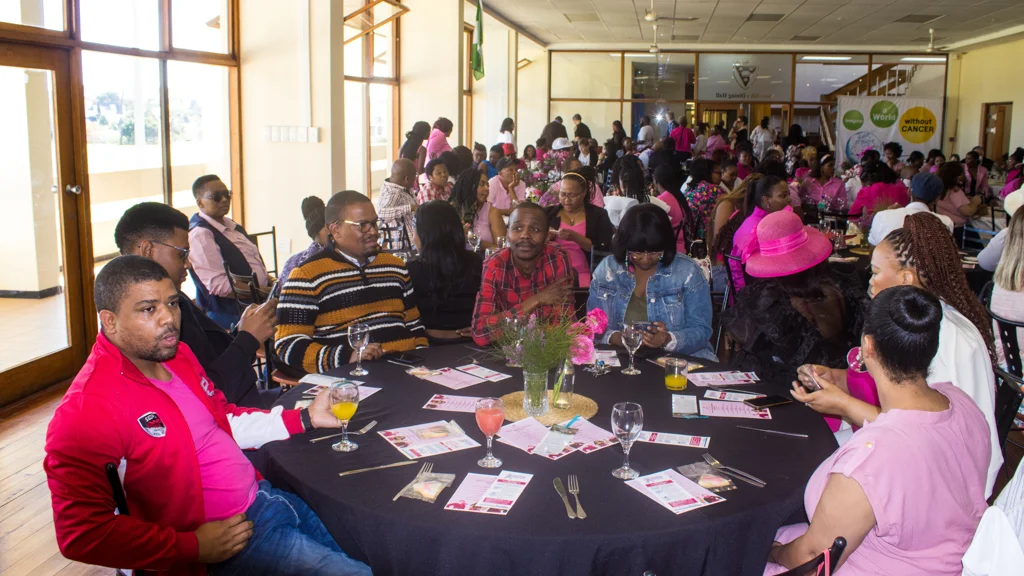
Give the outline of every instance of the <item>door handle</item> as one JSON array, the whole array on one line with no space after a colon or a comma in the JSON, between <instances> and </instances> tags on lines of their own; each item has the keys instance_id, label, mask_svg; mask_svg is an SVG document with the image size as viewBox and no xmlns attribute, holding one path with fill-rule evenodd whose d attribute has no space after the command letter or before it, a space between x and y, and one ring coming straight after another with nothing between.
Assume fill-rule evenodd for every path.
<instances>
[{"instance_id":1,"label":"door handle","mask_svg":"<svg viewBox=\"0 0 1024 576\"><path fill-rule=\"evenodd\" d=\"M68 184L65 189L66 192L71 194L80 195L82 191L80 185L72 185Z\"/></svg>"}]
</instances>

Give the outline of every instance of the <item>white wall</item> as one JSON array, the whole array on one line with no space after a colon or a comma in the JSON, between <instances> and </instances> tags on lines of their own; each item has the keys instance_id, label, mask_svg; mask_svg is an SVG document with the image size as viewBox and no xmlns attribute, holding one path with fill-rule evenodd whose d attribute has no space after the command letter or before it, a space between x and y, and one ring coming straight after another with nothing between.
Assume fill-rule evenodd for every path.
<instances>
[{"instance_id":1,"label":"white wall","mask_svg":"<svg viewBox=\"0 0 1024 576\"><path fill-rule=\"evenodd\" d=\"M462 42L464 2L456 0L407 0L402 3L411 10L401 17L400 55L401 69L401 102L400 127L402 134L409 131L414 123L421 120L431 124L439 117L446 117L454 123L454 130L449 141L454 148L462 134L461 119L462 97L461 74L463 70Z\"/></svg>"},{"instance_id":2,"label":"white wall","mask_svg":"<svg viewBox=\"0 0 1024 576\"><path fill-rule=\"evenodd\" d=\"M516 133L518 149L522 150L526 145L531 144L539 137L544 127L549 121L547 111L549 98L548 81L548 53L544 48L522 35L518 35L518 60L528 59L532 62L518 71L516 91L517 96L514 108L516 112ZM566 117L566 122L571 121Z\"/></svg>"},{"instance_id":3,"label":"white wall","mask_svg":"<svg viewBox=\"0 0 1024 576\"><path fill-rule=\"evenodd\" d=\"M510 74L514 75L514 69L509 66L510 55L515 41L516 33L489 15L484 14L484 55L485 75L481 80L473 82L473 141L482 143L489 148L497 142L497 137L502 121L507 117L514 117L514 106L510 106L509 89L514 80L510 78ZM473 23L475 19L475 8L467 4L465 16L468 22Z\"/></svg>"},{"instance_id":4,"label":"white wall","mask_svg":"<svg viewBox=\"0 0 1024 576\"><path fill-rule=\"evenodd\" d=\"M320 141L316 143L298 143L266 142L264 136L264 126L302 126L306 121L304 114L307 91L302 82L300 52L300 11L307 8L307 0L280 2L272 0L247 0L240 4L241 76L241 112L243 161L244 221L247 230L254 232L277 226L279 262L306 247L310 241L301 218L300 206L302 198L313 195L326 199L344 186L343 137L343 99L340 80L342 60L332 56L332 38L342 39L340 34L332 34L332 19L341 20L342 3L308 2L309 23L310 82L308 92L313 126L320 128Z\"/></svg>"},{"instance_id":5,"label":"white wall","mask_svg":"<svg viewBox=\"0 0 1024 576\"><path fill-rule=\"evenodd\" d=\"M983 104L989 103L1012 102L1014 106L1010 138L1010 151L1024 144L1024 75L1015 73L1014 66L1024 51L1024 39L963 53L959 65L959 85L957 107L958 126L956 132L956 141L953 148L961 156L979 143L982 127ZM947 119L947 135L951 132Z\"/></svg>"}]
</instances>

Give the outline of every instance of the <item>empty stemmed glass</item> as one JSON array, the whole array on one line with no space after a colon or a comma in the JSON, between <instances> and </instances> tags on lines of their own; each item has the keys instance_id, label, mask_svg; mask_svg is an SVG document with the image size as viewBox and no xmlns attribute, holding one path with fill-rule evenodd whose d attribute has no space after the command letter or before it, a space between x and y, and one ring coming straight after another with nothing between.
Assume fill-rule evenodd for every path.
<instances>
[{"instance_id":1,"label":"empty stemmed glass","mask_svg":"<svg viewBox=\"0 0 1024 576\"><path fill-rule=\"evenodd\" d=\"M471 247L474 252L478 252L481 242L480 236L471 230L466 234L467 241Z\"/></svg>"},{"instance_id":2,"label":"empty stemmed glass","mask_svg":"<svg viewBox=\"0 0 1024 576\"><path fill-rule=\"evenodd\" d=\"M342 431L342 440L332 445L333 450L341 452L350 452L358 449L358 444L349 440L347 429L349 422L357 410L359 402L359 387L351 382L339 382L331 386L329 395L331 413L341 421Z\"/></svg>"},{"instance_id":3,"label":"empty stemmed glass","mask_svg":"<svg viewBox=\"0 0 1024 576\"><path fill-rule=\"evenodd\" d=\"M628 368L622 370L622 374L629 375L638 375L642 372L634 367L634 355L641 345L643 341L643 337L646 330L646 325L642 323L631 323L624 326L620 336L623 344L629 353L629 364Z\"/></svg>"},{"instance_id":4,"label":"empty stemmed glass","mask_svg":"<svg viewBox=\"0 0 1024 576\"><path fill-rule=\"evenodd\" d=\"M524 333L526 329L526 319L520 316L512 316L507 319L506 328L514 334L516 343L515 350L507 364L508 367L521 367L522 342L524 337Z\"/></svg>"},{"instance_id":5,"label":"empty stemmed glass","mask_svg":"<svg viewBox=\"0 0 1024 576\"><path fill-rule=\"evenodd\" d=\"M477 462L478 466L486 468L497 468L502 465L502 461L494 456L492 452L493 437L499 432L504 420L504 406L502 400L498 398L482 398L476 402L475 416L478 426L486 438L486 446L487 452L485 457Z\"/></svg>"},{"instance_id":6,"label":"empty stemmed glass","mask_svg":"<svg viewBox=\"0 0 1024 576\"><path fill-rule=\"evenodd\" d=\"M639 404L630 402L616 403L612 408L611 420L612 430L621 444L624 454L624 462L622 467L611 471L614 477L625 480L637 478L640 474L635 470L631 469L629 463L629 454L631 447L643 429L643 410Z\"/></svg>"},{"instance_id":7,"label":"empty stemmed glass","mask_svg":"<svg viewBox=\"0 0 1024 576\"><path fill-rule=\"evenodd\" d=\"M361 367L361 360L363 353L369 342L369 326L364 323L356 323L349 326L348 331L348 341L352 349L358 351L356 368L349 373L353 376L365 376L369 372Z\"/></svg>"},{"instance_id":8,"label":"empty stemmed glass","mask_svg":"<svg viewBox=\"0 0 1024 576\"><path fill-rule=\"evenodd\" d=\"M499 250L504 249L507 245L507 238L504 236L500 236L496 238L496 242L497 250Z\"/></svg>"}]
</instances>

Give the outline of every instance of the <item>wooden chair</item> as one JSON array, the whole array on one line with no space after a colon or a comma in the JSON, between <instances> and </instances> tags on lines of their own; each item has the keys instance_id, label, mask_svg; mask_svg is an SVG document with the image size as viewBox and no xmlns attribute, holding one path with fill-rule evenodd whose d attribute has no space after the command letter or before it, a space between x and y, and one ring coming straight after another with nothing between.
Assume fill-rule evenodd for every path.
<instances>
[{"instance_id":1,"label":"wooden chair","mask_svg":"<svg viewBox=\"0 0 1024 576\"><path fill-rule=\"evenodd\" d=\"M278 369L274 369L271 374L271 379L282 387L283 391L291 389L299 384L299 379L288 376L279 370Z\"/></svg>"},{"instance_id":2,"label":"wooden chair","mask_svg":"<svg viewBox=\"0 0 1024 576\"><path fill-rule=\"evenodd\" d=\"M271 236L272 246L273 262L274 264L273 269L267 268L267 272L276 277L279 274L277 252L276 226L272 226L270 230L265 232L261 232L253 234L249 234L248 237L259 250L259 238L262 236Z\"/></svg>"},{"instance_id":3,"label":"wooden chair","mask_svg":"<svg viewBox=\"0 0 1024 576\"><path fill-rule=\"evenodd\" d=\"M403 222L397 221L390 221L378 220L379 242L382 252L395 255L406 254L411 255L416 252Z\"/></svg>"},{"instance_id":4,"label":"wooden chair","mask_svg":"<svg viewBox=\"0 0 1024 576\"><path fill-rule=\"evenodd\" d=\"M1024 380L1005 371L996 366L993 367L997 388L995 402L995 418L997 437L1000 447L1004 446L1010 430L1021 430L1021 428L1014 428L1013 424L1018 415L1021 404L1024 399Z\"/></svg>"},{"instance_id":5,"label":"wooden chair","mask_svg":"<svg viewBox=\"0 0 1024 576\"><path fill-rule=\"evenodd\" d=\"M820 568L826 566L826 558L828 558L828 572L834 572L839 561L847 545L847 540L843 537L837 537L834 541L831 547L827 550L827 556L825 551L806 563L783 573L779 576L804 576L810 574L816 574Z\"/></svg>"}]
</instances>

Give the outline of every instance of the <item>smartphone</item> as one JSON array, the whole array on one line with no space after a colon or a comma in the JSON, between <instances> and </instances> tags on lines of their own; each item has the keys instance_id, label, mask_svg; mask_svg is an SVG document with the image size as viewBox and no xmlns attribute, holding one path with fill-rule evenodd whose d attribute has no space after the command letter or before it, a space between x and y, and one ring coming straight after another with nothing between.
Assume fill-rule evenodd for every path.
<instances>
[{"instance_id":1,"label":"smartphone","mask_svg":"<svg viewBox=\"0 0 1024 576\"><path fill-rule=\"evenodd\" d=\"M424 363L426 358L417 355L405 352L400 353L385 355L385 358L404 365L413 366Z\"/></svg>"},{"instance_id":2,"label":"smartphone","mask_svg":"<svg viewBox=\"0 0 1024 576\"><path fill-rule=\"evenodd\" d=\"M792 399L779 395L770 395L765 397L749 399L744 401L744 404L756 409L760 409L783 405L792 403Z\"/></svg>"}]
</instances>

